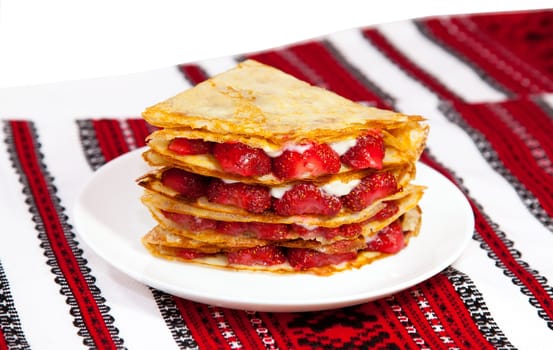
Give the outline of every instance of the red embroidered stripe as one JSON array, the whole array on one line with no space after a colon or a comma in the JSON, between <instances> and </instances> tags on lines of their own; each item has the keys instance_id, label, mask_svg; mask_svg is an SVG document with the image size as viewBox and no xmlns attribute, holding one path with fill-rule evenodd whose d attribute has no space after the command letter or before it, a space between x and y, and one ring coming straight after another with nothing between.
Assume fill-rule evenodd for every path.
<instances>
[{"instance_id":1,"label":"red embroidered stripe","mask_svg":"<svg viewBox=\"0 0 553 350\"><path fill-rule=\"evenodd\" d=\"M50 185L46 182L44 173L36 154L34 139L28 122L22 121L10 121L10 125L13 136L13 143L22 171L22 175L26 177L30 192L38 213L44 224L44 232L47 237L57 263L77 304L80 314L96 348L103 349L116 349L117 347L112 338L101 312L82 272L74 254L68 243L59 214L56 210L56 206L50 192Z\"/></svg>"},{"instance_id":2,"label":"red embroidered stripe","mask_svg":"<svg viewBox=\"0 0 553 350\"><path fill-rule=\"evenodd\" d=\"M146 137L155 129L148 124L142 119L135 118L137 119L127 119L126 121L131 131L137 147L141 147L145 146L146 142Z\"/></svg>"},{"instance_id":3,"label":"red embroidered stripe","mask_svg":"<svg viewBox=\"0 0 553 350\"><path fill-rule=\"evenodd\" d=\"M412 326L413 330L410 332L413 337L416 337L415 340L421 347L432 348L443 346L443 341L440 336L444 336L450 337L450 333L446 333L445 329L435 327L441 321L437 319L434 325L427 318L428 313L433 312L436 305L425 305L420 303L413 295L420 289L417 286L408 291L396 294L390 302L395 301L396 305L392 304L392 308L398 315L398 319L407 327Z\"/></svg>"},{"instance_id":4,"label":"red embroidered stripe","mask_svg":"<svg viewBox=\"0 0 553 350\"><path fill-rule=\"evenodd\" d=\"M191 84L195 85L209 78L208 74L199 66L194 64L182 64L184 65L179 65L178 67L181 72L185 77Z\"/></svg>"},{"instance_id":5,"label":"red embroidered stripe","mask_svg":"<svg viewBox=\"0 0 553 350\"><path fill-rule=\"evenodd\" d=\"M175 302L185 322L197 344L200 349L223 349L228 347L227 341L220 332L215 330L219 329L219 326L211 314L212 312L207 305L198 303L175 297L174 298Z\"/></svg>"},{"instance_id":6,"label":"red embroidered stripe","mask_svg":"<svg viewBox=\"0 0 553 350\"><path fill-rule=\"evenodd\" d=\"M93 124L97 138L98 143L103 152L104 156L106 162L111 160L120 155L129 151L130 149L126 141L118 121L114 119L97 119L93 120Z\"/></svg>"},{"instance_id":7,"label":"red embroidered stripe","mask_svg":"<svg viewBox=\"0 0 553 350\"><path fill-rule=\"evenodd\" d=\"M494 346L487 341L477 327L463 302L459 299L457 293L445 275L440 274L433 278L422 283L421 289L432 309L433 314L440 322L440 326L443 327L450 343L446 344L451 347L463 348L486 349L494 350ZM443 342L447 339L442 338Z\"/></svg>"},{"instance_id":8,"label":"red embroidered stripe","mask_svg":"<svg viewBox=\"0 0 553 350\"><path fill-rule=\"evenodd\" d=\"M261 338L257 333L255 328L253 326L248 315L245 311L222 308L217 308L223 315L228 325L233 331L234 335L239 343L257 349L266 348Z\"/></svg>"}]
</instances>

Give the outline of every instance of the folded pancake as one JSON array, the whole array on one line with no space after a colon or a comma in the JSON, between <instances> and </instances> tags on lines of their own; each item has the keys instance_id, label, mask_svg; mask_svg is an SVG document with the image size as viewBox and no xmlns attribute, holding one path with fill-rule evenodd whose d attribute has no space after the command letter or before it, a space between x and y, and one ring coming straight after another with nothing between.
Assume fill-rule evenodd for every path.
<instances>
[{"instance_id":1,"label":"folded pancake","mask_svg":"<svg viewBox=\"0 0 553 350\"><path fill-rule=\"evenodd\" d=\"M402 247L408 244L409 239L417 235L420 229L421 217L421 212L419 208L415 207L380 231L372 238L366 240L361 244L359 239L350 240L354 244L348 244L349 250L340 249L336 250L328 249L308 243L303 245L295 241L287 246L287 242L273 245L263 245L251 247L238 244L234 247L208 243L172 234L158 225L142 238L142 242L152 255L166 259L192 262L211 266L236 269L259 270L277 272L292 272L303 271L321 275L325 275L351 268L358 268L369 263L378 258L390 255L382 250L373 248L373 243L391 226L398 227L401 233ZM279 253L277 263L261 264L240 264L240 256L244 251L250 260L252 251L269 247L271 251L270 259L275 260L275 251Z\"/></svg>"},{"instance_id":2,"label":"folded pancake","mask_svg":"<svg viewBox=\"0 0 553 350\"><path fill-rule=\"evenodd\" d=\"M339 160L327 173L342 173L370 167L378 169L414 162L423 150L429 127L423 123L423 118L375 108L356 103L327 90L311 85L281 71L252 60L247 60L236 67L207 80L184 92L146 109L142 116L150 123L160 128L147 137L149 150L144 153L144 158L151 166L167 166L172 165L206 176L223 177L245 182L251 181L268 184L284 183L294 179L282 173L275 159L287 151L302 153L311 146L329 152ZM264 162L273 163L265 171L257 173L234 172L222 165L211 145L238 144L261 153ZM373 163L362 164L351 161L351 149L367 142L371 144L371 157L375 158ZM180 141L202 142L205 149L201 152L182 152ZM312 179L321 174L317 170L296 175L302 179Z\"/></svg>"},{"instance_id":3,"label":"folded pancake","mask_svg":"<svg viewBox=\"0 0 553 350\"><path fill-rule=\"evenodd\" d=\"M169 145L172 140L180 138L220 143L229 142L240 142L254 148L258 148L264 142L254 142L257 138L230 134L216 134L202 130L198 130L178 128L179 129L163 129L152 133L148 138L149 149L142 154L145 160L150 166L165 166L174 165L192 172L208 176L223 177L239 181L272 184L287 182L292 180L279 178L271 173L255 176L243 176L225 171L220 165L213 155L209 153L205 154L181 155L169 149ZM388 131L382 131L384 148L384 153L382 161L382 168L388 168L412 163L418 159L423 149L427 135L427 126L415 121L411 121ZM305 140L327 143L332 147L356 139L356 134L337 134L340 139L330 141L320 137L311 136ZM344 173L356 170L342 163L337 173ZM279 150L290 148L291 140L286 145L280 146ZM312 180L313 176L307 176L303 178Z\"/></svg>"},{"instance_id":4,"label":"folded pancake","mask_svg":"<svg viewBox=\"0 0 553 350\"><path fill-rule=\"evenodd\" d=\"M149 210L154 218L164 229L172 234L212 244L227 244L231 247L239 241L250 246L302 239L327 244L337 241L361 236L367 239L416 206L422 192L412 192L398 199L381 203L382 209L367 219L357 222L351 222L335 227L316 226L297 223L289 224L257 222L232 222L202 218L196 216L167 211L149 205Z\"/></svg>"},{"instance_id":5,"label":"folded pancake","mask_svg":"<svg viewBox=\"0 0 553 350\"><path fill-rule=\"evenodd\" d=\"M404 115L399 113L375 108L356 103L327 90L309 84L279 70L252 60L246 60L234 68L207 80L165 101L148 108L144 111L143 116L150 124L163 128L187 128L183 131L200 130L205 132L200 139L211 135L213 141L219 142L230 141L242 142L254 147L270 151L278 151L288 143L300 143L304 140L318 140L324 142L335 142L358 136L368 129L373 128L391 130L404 127L410 121L422 121L421 117Z\"/></svg>"},{"instance_id":6,"label":"folded pancake","mask_svg":"<svg viewBox=\"0 0 553 350\"><path fill-rule=\"evenodd\" d=\"M184 201L180 200L158 193L147 190L146 189L141 199L145 206L153 210L157 210L195 216L195 217L220 221L235 222L257 222L277 224L298 224L310 226L337 227L343 225L367 220L382 210L386 202L406 197L410 200L417 201L422 197L425 187L411 184L409 184L399 192L389 196L376 200L362 210L357 212L353 212L343 209L337 214L331 217L319 215L296 215L284 216L278 215L272 212L268 212L257 214L232 206L215 204L207 201L203 197L194 202Z\"/></svg>"},{"instance_id":7,"label":"folded pancake","mask_svg":"<svg viewBox=\"0 0 553 350\"><path fill-rule=\"evenodd\" d=\"M374 259L399 252L420 229L421 213L418 204L426 188L411 183L416 173L416 164L425 146L428 130L423 118L375 108L356 103L327 90L309 84L279 70L252 60L246 60L233 68L143 111L143 118L158 129L149 135L143 158L153 169L136 180L145 189L141 200L156 221L156 226L142 238L143 245L155 256L222 267L283 272L305 271L323 275L367 264Z\"/></svg>"}]
</instances>

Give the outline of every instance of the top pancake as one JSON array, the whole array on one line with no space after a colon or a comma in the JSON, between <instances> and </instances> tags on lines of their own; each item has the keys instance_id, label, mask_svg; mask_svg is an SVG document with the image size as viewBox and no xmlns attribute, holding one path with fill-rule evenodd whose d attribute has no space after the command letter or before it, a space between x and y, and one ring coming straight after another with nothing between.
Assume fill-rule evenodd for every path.
<instances>
[{"instance_id":1,"label":"top pancake","mask_svg":"<svg viewBox=\"0 0 553 350\"><path fill-rule=\"evenodd\" d=\"M173 97L146 109L143 114L144 120L157 127L202 130L209 133L221 135L231 134L265 140L260 148L271 148L278 149L288 143L296 143L306 140L332 142L353 138L370 128L393 129L409 121L420 121L424 118L417 116L409 116L396 112L369 107L349 100L327 90L309 84L279 70L252 60L246 60L232 69L211 78Z\"/></svg>"}]
</instances>

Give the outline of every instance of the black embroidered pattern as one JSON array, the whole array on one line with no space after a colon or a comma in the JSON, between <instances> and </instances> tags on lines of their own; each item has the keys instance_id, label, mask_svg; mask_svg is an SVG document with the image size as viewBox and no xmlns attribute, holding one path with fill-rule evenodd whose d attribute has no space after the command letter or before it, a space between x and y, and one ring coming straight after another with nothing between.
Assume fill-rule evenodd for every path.
<instances>
[{"instance_id":1,"label":"black embroidered pattern","mask_svg":"<svg viewBox=\"0 0 553 350\"><path fill-rule=\"evenodd\" d=\"M74 317L74 326L78 328L77 334L83 338L83 344L91 349L97 348L84 320L75 297L61 269L46 232L46 227L48 223L43 220L35 201L40 199L34 197L30 191L30 187L15 148L14 138L9 122L5 120L4 127L8 149L8 153L13 166L19 175L19 180L23 187L23 193L26 199L40 242L40 247L44 250L44 254L47 258L46 264L51 267L55 282L61 286L60 293L66 297L66 302L70 307L69 313ZM123 349L123 339L118 336L119 331L114 325L114 318L109 314L110 308L106 304L100 290L95 284L95 277L91 275L91 270L87 265L87 261L82 255L83 251L78 247L78 243L75 239L75 235L72 231L72 226L68 224L68 217L64 214L65 209L61 204L60 198L56 196L57 189L54 185L54 179L49 173L43 161L43 156L39 150L41 146L39 142L35 126L32 122L26 122L31 130L34 147L25 151L35 153L23 156L36 157L39 161L39 165L45 181L48 193L46 196L51 199L55 207L55 212L47 214L51 217L57 216L62 226L64 236L79 267L82 275L102 316L113 342L117 348ZM106 338L102 343L108 343Z\"/></svg>"},{"instance_id":2,"label":"black embroidered pattern","mask_svg":"<svg viewBox=\"0 0 553 350\"><path fill-rule=\"evenodd\" d=\"M4 336L4 338L10 350L16 350L29 349L29 345L25 337L13 299L10 290L8 280L0 261L0 329Z\"/></svg>"},{"instance_id":3,"label":"black embroidered pattern","mask_svg":"<svg viewBox=\"0 0 553 350\"><path fill-rule=\"evenodd\" d=\"M199 347L183 319L179 309L177 307L171 295L153 288L149 288L151 292L163 318L173 337L180 349L199 349Z\"/></svg>"},{"instance_id":4,"label":"black embroidered pattern","mask_svg":"<svg viewBox=\"0 0 553 350\"><path fill-rule=\"evenodd\" d=\"M495 322L490 313L484 300L482 295L468 276L452 267L449 267L442 272L449 280L459 296L462 300L479 330L489 343L493 345L497 349L515 349Z\"/></svg>"},{"instance_id":5,"label":"black embroidered pattern","mask_svg":"<svg viewBox=\"0 0 553 350\"><path fill-rule=\"evenodd\" d=\"M96 170L106 162L104 157L99 146L95 133L94 127L92 121L89 119L84 119L82 120L77 120L79 135L82 147L85 154L85 158L93 170Z\"/></svg>"}]
</instances>

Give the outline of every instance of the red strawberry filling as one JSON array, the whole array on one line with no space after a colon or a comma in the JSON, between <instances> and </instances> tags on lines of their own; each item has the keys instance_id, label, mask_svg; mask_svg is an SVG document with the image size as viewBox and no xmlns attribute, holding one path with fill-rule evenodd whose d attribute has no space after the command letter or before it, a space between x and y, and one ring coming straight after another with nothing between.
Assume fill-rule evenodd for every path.
<instances>
[{"instance_id":1,"label":"red strawberry filling","mask_svg":"<svg viewBox=\"0 0 553 350\"><path fill-rule=\"evenodd\" d=\"M328 195L312 184L298 184L291 189L285 192L282 198L274 200L273 208L276 213L283 216L298 215L321 215L330 216L335 215L341 210L342 205L339 199L334 196Z\"/></svg>"},{"instance_id":2,"label":"red strawberry filling","mask_svg":"<svg viewBox=\"0 0 553 350\"><path fill-rule=\"evenodd\" d=\"M380 252L387 253L397 253L405 247L405 239L400 222L396 220L393 223L379 231L375 237L367 243L367 250Z\"/></svg>"},{"instance_id":3,"label":"red strawberry filling","mask_svg":"<svg viewBox=\"0 0 553 350\"><path fill-rule=\"evenodd\" d=\"M228 262L231 264L248 265L257 265L268 266L281 264L286 262L286 257L281 248L274 246L257 246L259 247L248 248L230 252L227 255Z\"/></svg>"},{"instance_id":4,"label":"red strawberry filling","mask_svg":"<svg viewBox=\"0 0 553 350\"><path fill-rule=\"evenodd\" d=\"M164 186L170 188L179 193L182 197L193 200L205 195L207 191L208 183L208 178L176 168L172 168L163 172L161 180Z\"/></svg>"},{"instance_id":5,"label":"red strawberry filling","mask_svg":"<svg viewBox=\"0 0 553 350\"><path fill-rule=\"evenodd\" d=\"M162 214L167 218L181 226L185 229L192 231L196 231L215 230L217 227L217 221L215 220L207 219L185 214L175 213L167 211L162 211Z\"/></svg>"},{"instance_id":6,"label":"red strawberry filling","mask_svg":"<svg viewBox=\"0 0 553 350\"><path fill-rule=\"evenodd\" d=\"M281 179L297 179L309 177L315 177L327 174L334 174L339 172L341 165L339 155L327 144L313 144L304 146L309 148L302 152L288 150L284 151L281 155L273 159L272 167L274 175Z\"/></svg>"},{"instance_id":7,"label":"red strawberry filling","mask_svg":"<svg viewBox=\"0 0 553 350\"><path fill-rule=\"evenodd\" d=\"M250 177L251 176L262 176L271 172L271 160L263 150L250 147L242 143L235 142L237 143L216 143L213 148L213 155L217 160L224 171L233 174Z\"/></svg>"},{"instance_id":8,"label":"red strawberry filling","mask_svg":"<svg viewBox=\"0 0 553 350\"><path fill-rule=\"evenodd\" d=\"M384 156L385 150L382 138L379 133L370 133L358 138L356 144L340 157L343 164L355 169L364 169L368 168L381 169Z\"/></svg>"},{"instance_id":9,"label":"red strawberry filling","mask_svg":"<svg viewBox=\"0 0 553 350\"><path fill-rule=\"evenodd\" d=\"M337 227L331 228L318 226L313 228L307 228L303 226L295 224L292 224L290 229L296 233L304 239L314 239L318 237L323 237L326 239L330 240L336 237L352 238L357 236L361 234L362 228L360 224L355 223L351 224L347 224Z\"/></svg>"},{"instance_id":10,"label":"red strawberry filling","mask_svg":"<svg viewBox=\"0 0 553 350\"><path fill-rule=\"evenodd\" d=\"M180 155L188 155L207 154L211 153L212 149L212 143L204 141L200 139L175 138L170 141L168 145L169 150L176 153Z\"/></svg>"},{"instance_id":11,"label":"red strawberry filling","mask_svg":"<svg viewBox=\"0 0 553 350\"><path fill-rule=\"evenodd\" d=\"M190 215L166 211L162 211L163 215L170 220L188 230L199 232L207 230L213 230L219 233L235 236L242 235L251 236L259 239L272 240L294 239L298 237L305 239L316 239L320 237L330 240L337 237L352 238L359 236L362 230L361 225L356 223L348 224L333 228L321 227L314 227L309 229L297 224L277 224L258 222L230 222L201 218Z\"/></svg>"},{"instance_id":12,"label":"red strawberry filling","mask_svg":"<svg viewBox=\"0 0 553 350\"><path fill-rule=\"evenodd\" d=\"M298 184L285 191L283 195L278 198L272 197L270 188L262 185L255 185L236 182L228 183L219 179L206 177L188 172L177 168L171 168L163 172L161 182L166 186L178 192L181 197L190 200L195 200L204 195L211 202L239 207L253 213L262 213L271 210L280 216L303 215L316 215L331 216L335 215L344 207L354 211L361 211L375 201L390 195L398 191L397 183L393 174L387 172L368 175L346 195L341 196L331 195L313 184L306 183ZM380 217L373 218L373 220L383 220L386 215L393 216L394 207L389 207L387 212L380 213Z\"/></svg>"},{"instance_id":13,"label":"red strawberry filling","mask_svg":"<svg viewBox=\"0 0 553 350\"><path fill-rule=\"evenodd\" d=\"M339 240L325 247L327 253L307 248L286 248L269 245L242 249L226 253L229 264L235 264L253 266L257 265L268 266L280 264L287 262L296 270L305 270L311 268L337 264L356 259L358 253L365 250L391 254L401 251L406 245L400 221L396 220L388 226L379 231L365 246L358 240ZM233 235L251 233L260 238L279 240L277 239L285 239L288 232L298 230L298 225L290 225L255 223L223 222L199 218L199 229L212 229L215 225L218 232ZM193 259L212 255L185 248L174 248L177 256L186 259ZM164 212L167 217L179 223L183 222L188 223L193 220L188 215ZM354 227L353 232L357 232L357 228L361 229L359 224L342 225L339 230L346 232Z\"/></svg>"},{"instance_id":14,"label":"red strawberry filling","mask_svg":"<svg viewBox=\"0 0 553 350\"><path fill-rule=\"evenodd\" d=\"M339 264L343 262L355 259L357 255L357 252L353 252L330 254L323 253L312 249L296 248L298 249L289 249L287 253L288 261L295 270L304 270L315 267Z\"/></svg>"},{"instance_id":15,"label":"red strawberry filling","mask_svg":"<svg viewBox=\"0 0 553 350\"><path fill-rule=\"evenodd\" d=\"M235 183L226 183L219 179L212 179L207 190L207 197L209 201L216 203L239 207L253 213L261 213L267 210L271 207L271 195L269 190L266 186L244 184L239 182Z\"/></svg>"},{"instance_id":16,"label":"red strawberry filling","mask_svg":"<svg viewBox=\"0 0 553 350\"><path fill-rule=\"evenodd\" d=\"M395 193L399 190L395 177L391 173L386 172L382 173L377 173L364 177L358 185L348 194L341 197L342 204L347 208L353 211L360 211L362 210L375 201Z\"/></svg>"},{"instance_id":17,"label":"red strawberry filling","mask_svg":"<svg viewBox=\"0 0 553 350\"><path fill-rule=\"evenodd\" d=\"M298 179L309 177L315 177L339 172L342 164L355 169L363 169L368 168L381 169L385 151L383 139L380 131L372 131L367 134L357 138L354 146L345 151L341 156L328 144L307 143L286 149L278 156L271 158L263 149L255 148L239 142L212 143L197 139L175 138L169 142L168 149L173 152L180 155L212 154L224 171L233 174L249 177L262 176L272 173L278 178L283 180Z\"/></svg>"}]
</instances>

